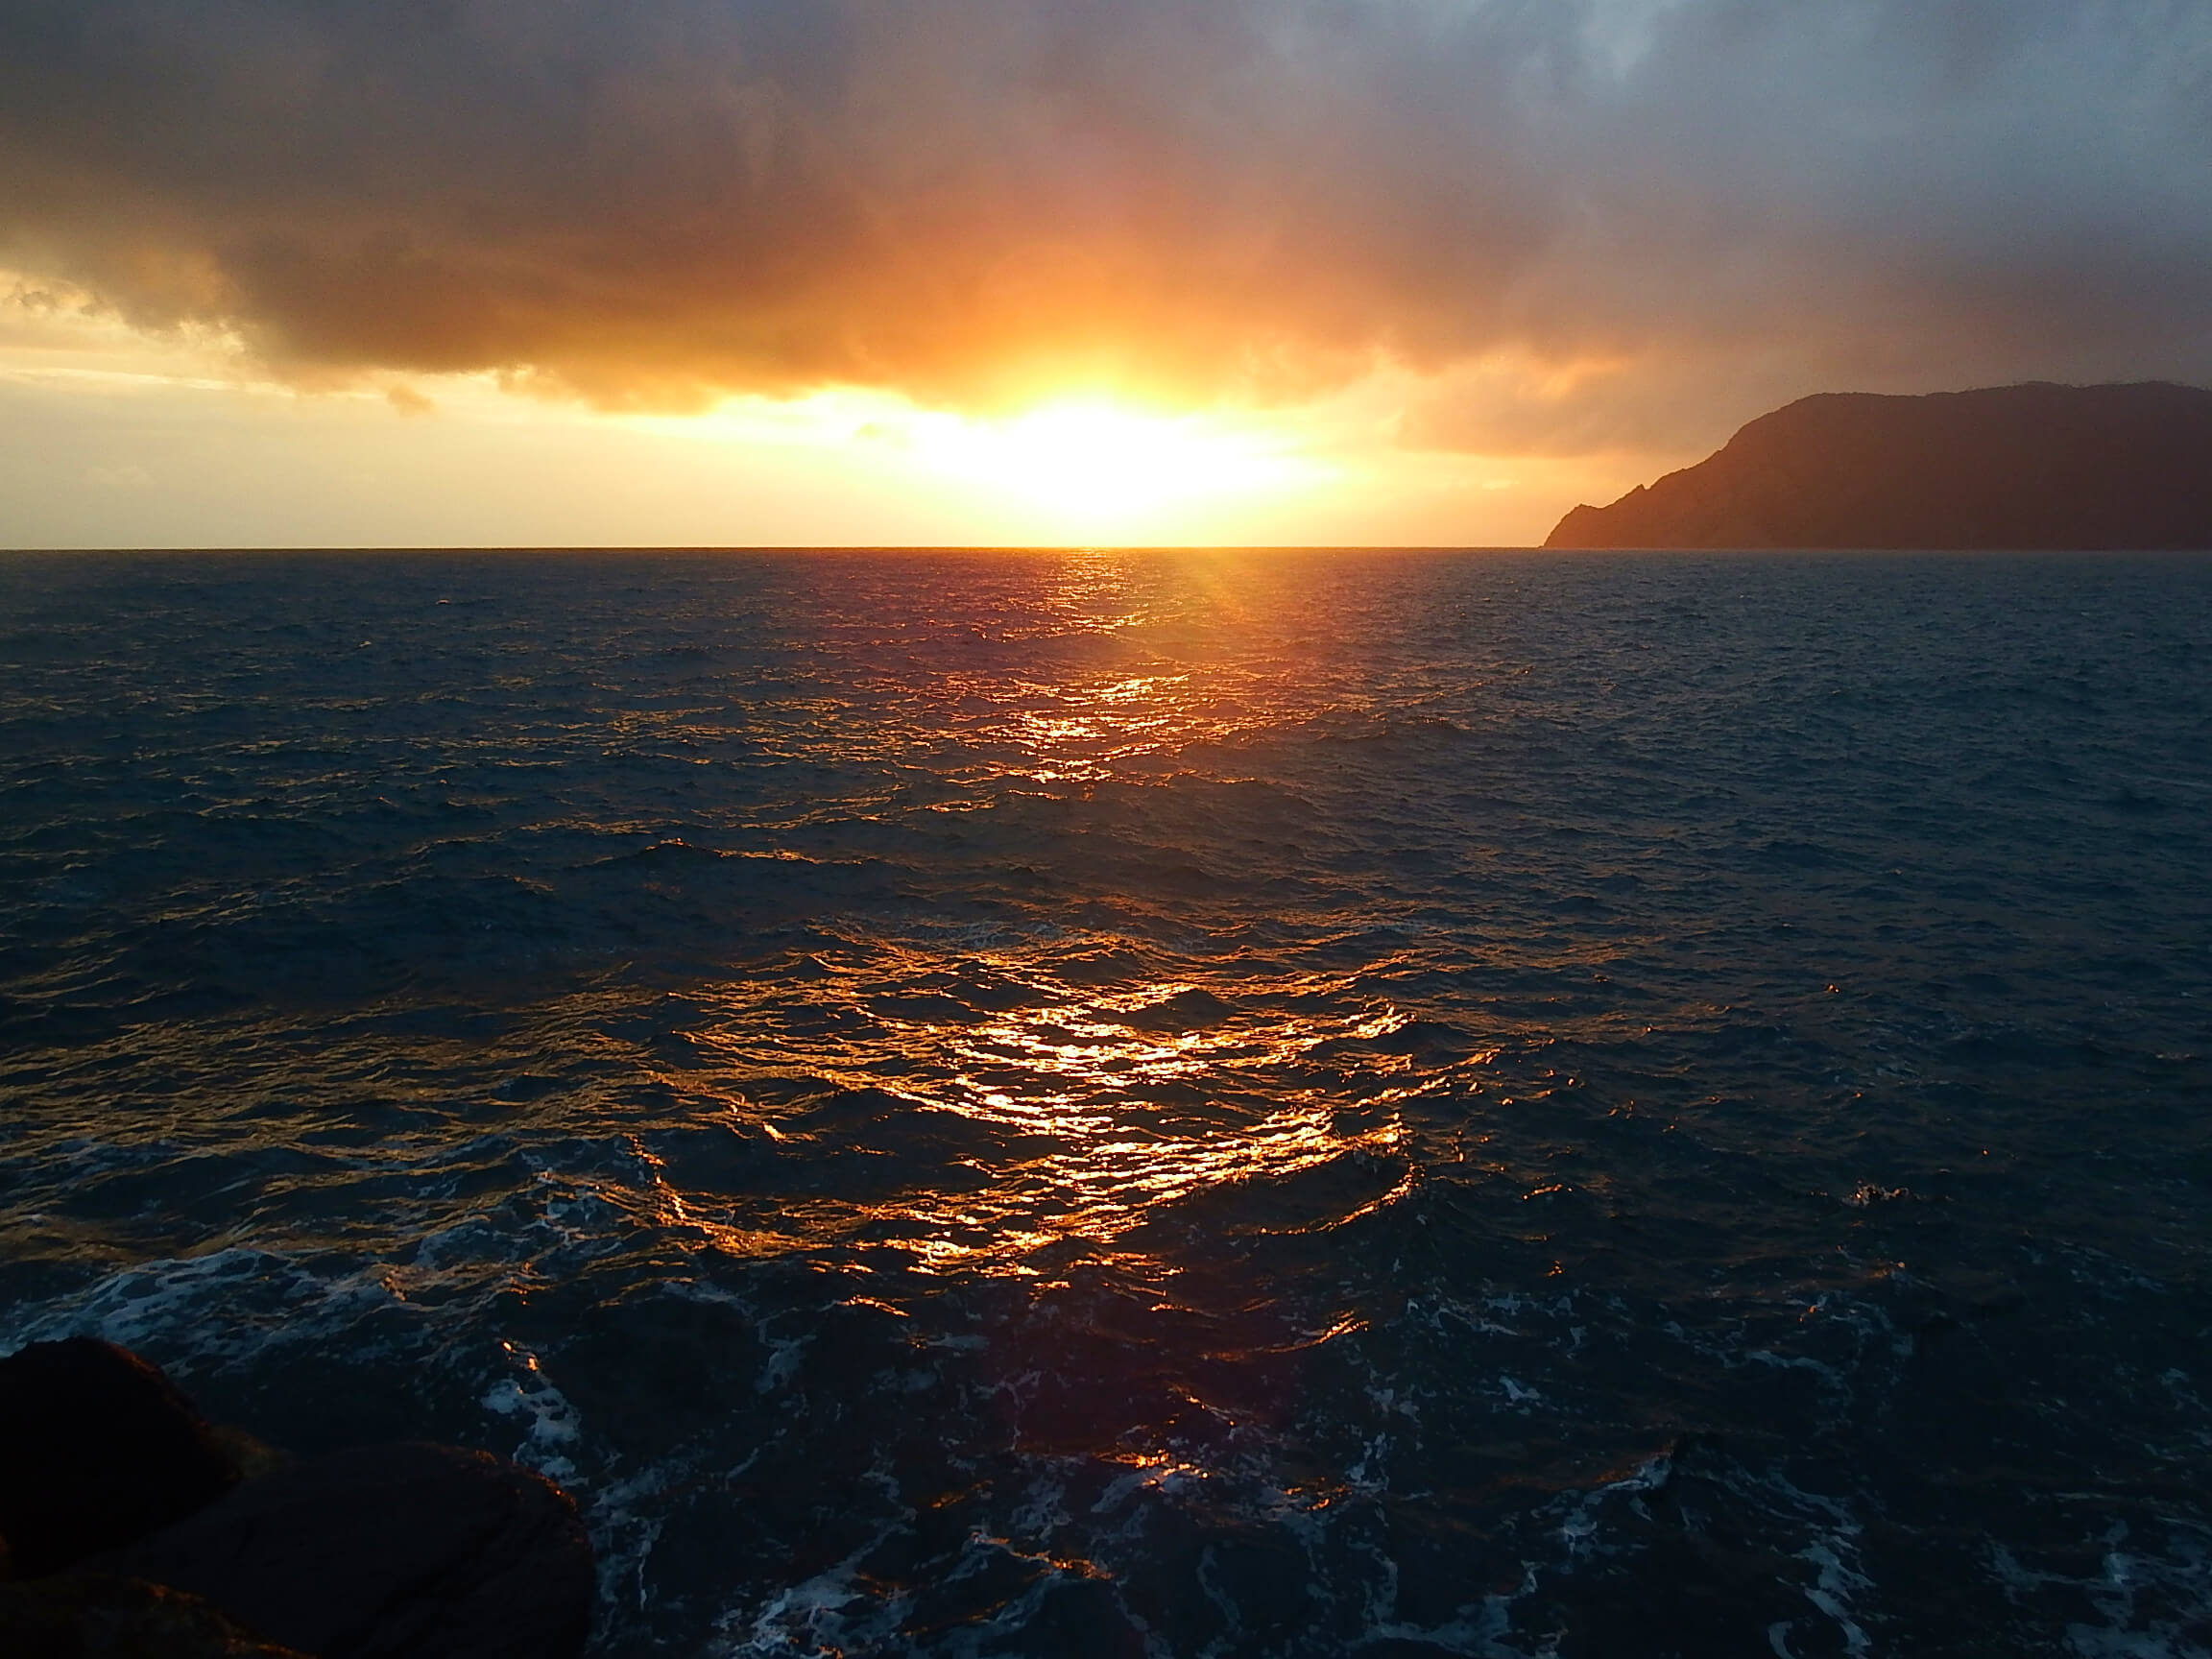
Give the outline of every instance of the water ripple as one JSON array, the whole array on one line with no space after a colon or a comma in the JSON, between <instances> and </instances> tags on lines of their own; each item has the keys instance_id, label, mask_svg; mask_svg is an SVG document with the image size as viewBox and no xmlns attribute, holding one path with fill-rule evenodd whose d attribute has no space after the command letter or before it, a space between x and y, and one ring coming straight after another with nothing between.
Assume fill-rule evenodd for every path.
<instances>
[{"instance_id":1,"label":"water ripple","mask_svg":"<svg viewBox=\"0 0 2212 1659\"><path fill-rule=\"evenodd\" d=\"M300 1449L426 1433L523 1456L579 1494L603 1556L601 1654L2208 1653L2206 1300L2212 848L2197 800L2212 792L2212 566L2180 559L1070 554L0 558L0 1341L98 1330L170 1364L213 1409Z\"/></svg>"}]
</instances>

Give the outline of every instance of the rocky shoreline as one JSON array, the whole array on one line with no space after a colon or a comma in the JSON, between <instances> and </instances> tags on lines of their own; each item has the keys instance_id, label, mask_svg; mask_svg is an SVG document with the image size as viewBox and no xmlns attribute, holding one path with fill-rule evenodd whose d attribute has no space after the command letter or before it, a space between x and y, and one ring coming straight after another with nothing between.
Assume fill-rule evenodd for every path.
<instances>
[{"instance_id":1,"label":"rocky shoreline","mask_svg":"<svg viewBox=\"0 0 2212 1659\"><path fill-rule=\"evenodd\" d=\"M594 1578L591 1548L567 1494L521 1466L479 1452L420 1442L363 1446L297 1461L239 1431L211 1426L165 1375L131 1351L92 1338L31 1344L0 1361L0 1652L26 1659L575 1659L589 1634Z\"/></svg>"},{"instance_id":2,"label":"rocky shoreline","mask_svg":"<svg viewBox=\"0 0 2212 1659\"><path fill-rule=\"evenodd\" d=\"M1637 488L1608 507L1578 505L1564 517L1544 544L1552 549L1710 549L2139 550L2212 548L2212 390L2160 383L2080 386L2031 384L1915 397L1823 393L1753 420L1707 460Z\"/></svg>"}]
</instances>

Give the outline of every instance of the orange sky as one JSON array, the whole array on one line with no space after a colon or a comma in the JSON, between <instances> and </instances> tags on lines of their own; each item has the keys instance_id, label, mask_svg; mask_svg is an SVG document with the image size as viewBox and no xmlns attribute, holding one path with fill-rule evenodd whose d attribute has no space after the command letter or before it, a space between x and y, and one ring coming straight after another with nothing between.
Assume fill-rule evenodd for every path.
<instances>
[{"instance_id":1,"label":"orange sky","mask_svg":"<svg viewBox=\"0 0 2212 1659\"><path fill-rule=\"evenodd\" d=\"M218 0L185 14L160 0L18 0L0 14L0 544L1243 542L1505 544L1540 540L1562 511L1698 458L1752 415L1816 389L1922 391L2012 380L2212 376L2212 174L2201 144L2201 65L2212 60L2212 12L2155 0L1876 0L1842 8L1782 0L422 0L380 8Z\"/></svg>"},{"instance_id":2,"label":"orange sky","mask_svg":"<svg viewBox=\"0 0 2212 1659\"><path fill-rule=\"evenodd\" d=\"M150 337L101 314L23 305L0 333L0 425L16 433L0 463L0 540L16 546L1038 544L1527 544L1578 499L1617 495L1653 464L1643 449L1593 456L1487 455L1403 443L1398 435L1422 385L1381 373L1332 397L1288 406L1180 409L1072 390L1002 411L931 409L896 391L844 387L779 397L734 394L701 411L605 411L571 397L511 390L494 373L276 379L233 339Z\"/></svg>"}]
</instances>

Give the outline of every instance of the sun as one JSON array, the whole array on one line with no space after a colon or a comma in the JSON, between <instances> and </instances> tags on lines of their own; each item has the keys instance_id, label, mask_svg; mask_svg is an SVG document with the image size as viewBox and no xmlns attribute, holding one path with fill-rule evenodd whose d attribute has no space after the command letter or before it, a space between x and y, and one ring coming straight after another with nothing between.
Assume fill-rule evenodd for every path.
<instances>
[{"instance_id":1,"label":"sun","mask_svg":"<svg viewBox=\"0 0 2212 1659\"><path fill-rule=\"evenodd\" d=\"M1332 497L1358 469L1327 445L1328 431L1297 409L1234 409L1171 414L1092 394L1062 395L1012 415L995 417L920 406L900 394L857 388L828 388L792 399L736 397L708 414L608 416L627 428L686 443L728 445L742 456L772 458L777 480L794 490L820 487L845 511L876 515L857 540L896 543L926 525L922 541L1205 545L1250 539L1255 524L1278 530Z\"/></svg>"},{"instance_id":2,"label":"sun","mask_svg":"<svg viewBox=\"0 0 2212 1659\"><path fill-rule=\"evenodd\" d=\"M980 421L952 416L926 417L915 434L916 450L930 469L1020 500L1074 528L1145 525L1174 508L1279 492L1307 482L1315 469L1272 435L1206 417L1151 414L1098 400L1055 401L1004 421Z\"/></svg>"}]
</instances>

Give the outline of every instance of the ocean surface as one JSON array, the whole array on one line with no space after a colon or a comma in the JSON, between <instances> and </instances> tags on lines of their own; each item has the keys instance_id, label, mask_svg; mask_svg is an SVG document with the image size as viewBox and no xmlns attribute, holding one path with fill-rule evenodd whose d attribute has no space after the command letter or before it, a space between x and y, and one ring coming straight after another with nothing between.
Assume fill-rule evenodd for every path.
<instances>
[{"instance_id":1,"label":"ocean surface","mask_svg":"<svg viewBox=\"0 0 2212 1659\"><path fill-rule=\"evenodd\" d=\"M211 1413L298 1451L433 1436L518 1456L574 1493L602 1556L600 1655L1555 1656L2205 1655L2212 1634L2212 558L1016 553L0 556L0 1342L100 1333L166 1365Z\"/></svg>"}]
</instances>

